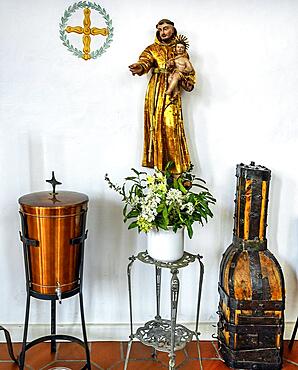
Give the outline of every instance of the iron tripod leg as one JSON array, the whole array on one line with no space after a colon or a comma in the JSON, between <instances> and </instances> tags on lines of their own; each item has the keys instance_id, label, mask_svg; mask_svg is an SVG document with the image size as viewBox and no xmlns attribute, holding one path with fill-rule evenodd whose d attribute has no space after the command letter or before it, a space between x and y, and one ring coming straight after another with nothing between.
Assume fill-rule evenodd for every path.
<instances>
[{"instance_id":1,"label":"iron tripod leg","mask_svg":"<svg viewBox=\"0 0 298 370\"><path fill-rule=\"evenodd\" d=\"M19 369L22 370L24 369L25 360L26 346L28 331L29 316L30 306L30 294L28 291L27 293L26 310L25 315L25 319L23 337L22 348L19 359Z\"/></svg>"},{"instance_id":2,"label":"iron tripod leg","mask_svg":"<svg viewBox=\"0 0 298 370\"><path fill-rule=\"evenodd\" d=\"M54 299L52 300L51 301L51 335L55 335L56 333L56 300ZM56 340L53 338L51 341L51 351L52 353L56 353Z\"/></svg>"},{"instance_id":3,"label":"iron tripod leg","mask_svg":"<svg viewBox=\"0 0 298 370\"><path fill-rule=\"evenodd\" d=\"M198 255L197 258L200 265L200 269L199 284L198 293L197 308L196 321L195 332L197 336L201 333L198 332L199 318L200 307L201 301L202 287L204 272L204 266L201 260L202 258L202 256Z\"/></svg>"},{"instance_id":4,"label":"iron tripod leg","mask_svg":"<svg viewBox=\"0 0 298 370\"><path fill-rule=\"evenodd\" d=\"M134 338L130 339L129 343L128 344L127 352L124 366L124 370L128 370L127 369L129 358L130 353L132 345L133 339Z\"/></svg>"},{"instance_id":5,"label":"iron tripod leg","mask_svg":"<svg viewBox=\"0 0 298 370\"><path fill-rule=\"evenodd\" d=\"M198 331L199 321L199 317L201 301L202 288L204 273L204 265L202 261L203 256L197 255L197 259L199 263L200 267L199 283L198 292L197 309L196 318L195 335L197 343L198 357L200 358L199 339L200 332Z\"/></svg>"},{"instance_id":6,"label":"iron tripod leg","mask_svg":"<svg viewBox=\"0 0 298 370\"><path fill-rule=\"evenodd\" d=\"M83 337L84 342L85 346L86 360L86 366L83 368L87 368L89 370L91 370L90 353L88 345L86 328L85 321L84 313L83 298L81 290L79 293L80 310L81 314L81 321Z\"/></svg>"},{"instance_id":7,"label":"iron tripod leg","mask_svg":"<svg viewBox=\"0 0 298 370\"><path fill-rule=\"evenodd\" d=\"M133 256L129 258L130 263L129 261L127 268L128 290L129 294L129 304L130 324L130 341L129 341L127 350L125 362L124 366L124 370L126 370L128 365L130 352L131 350L133 340L134 336L133 331L133 321L132 316L133 318L132 307L132 297L131 278L131 272L132 266L136 258L137 257Z\"/></svg>"},{"instance_id":8,"label":"iron tripod leg","mask_svg":"<svg viewBox=\"0 0 298 370\"><path fill-rule=\"evenodd\" d=\"M0 331L4 331L4 333L7 345L7 349L10 357L16 364L18 364L18 360L16 358L14 354L13 348L10 335L8 331L4 327L0 325Z\"/></svg>"},{"instance_id":9,"label":"iron tripod leg","mask_svg":"<svg viewBox=\"0 0 298 370\"><path fill-rule=\"evenodd\" d=\"M176 329L177 311L178 306L179 288L180 285L178 277L178 269L174 269L172 270L171 271L172 275L171 282L171 342L170 340L171 346L169 356L170 357L169 364L169 370L174 370L175 368L175 333Z\"/></svg>"},{"instance_id":10,"label":"iron tripod leg","mask_svg":"<svg viewBox=\"0 0 298 370\"><path fill-rule=\"evenodd\" d=\"M22 348L19 359L19 369L24 370L25 364L25 358L26 350L31 348L37 344L47 341L51 341L51 352L56 352L56 340L64 340L77 343L85 348L86 358L86 363L82 370L85 369L91 370L90 354L87 340L86 327L85 323L83 301L82 292L78 291L79 295L81 318L82 329L83 335L83 341L75 337L68 335L56 335L56 298L51 297L44 295L40 299L51 299L51 335L49 335L38 338L27 344L28 326L29 322L30 300L31 296L29 291L27 297L25 319L24 327Z\"/></svg>"}]
</instances>

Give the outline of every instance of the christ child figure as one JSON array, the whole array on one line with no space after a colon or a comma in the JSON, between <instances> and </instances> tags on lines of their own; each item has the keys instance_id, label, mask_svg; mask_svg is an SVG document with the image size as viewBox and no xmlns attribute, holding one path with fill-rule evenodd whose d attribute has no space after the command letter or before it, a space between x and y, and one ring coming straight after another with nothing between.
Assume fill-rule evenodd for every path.
<instances>
[{"instance_id":1,"label":"christ child figure","mask_svg":"<svg viewBox=\"0 0 298 370\"><path fill-rule=\"evenodd\" d=\"M176 43L175 48L176 56L167 62L167 68L170 72L168 79L168 87L166 93L167 95L171 95L174 99L177 95L179 90L180 81L183 80L187 83L188 77L194 74L194 69L189 59L188 53L186 51L189 45L186 37L182 35L178 35L176 39Z\"/></svg>"}]
</instances>

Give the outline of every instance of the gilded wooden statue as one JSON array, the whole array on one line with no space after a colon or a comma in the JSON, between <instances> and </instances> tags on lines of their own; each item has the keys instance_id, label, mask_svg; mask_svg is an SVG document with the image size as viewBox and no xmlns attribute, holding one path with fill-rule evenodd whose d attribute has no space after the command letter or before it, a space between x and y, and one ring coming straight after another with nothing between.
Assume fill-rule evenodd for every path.
<instances>
[{"instance_id":1,"label":"gilded wooden statue","mask_svg":"<svg viewBox=\"0 0 298 370\"><path fill-rule=\"evenodd\" d=\"M129 66L129 68L133 75L143 75L151 70L152 74L147 89L145 98L144 115L144 144L142 165L146 167L156 167L163 171L168 162L171 161L175 164L171 172L179 174L190 168L190 158L185 135L183 120L181 98L181 88L189 92L193 90L195 82L195 72L189 60L187 51L188 45L187 38L181 35L177 36L177 32L173 22L163 18L156 26L157 30L154 43L146 48L141 54L137 62Z\"/></svg>"}]
</instances>

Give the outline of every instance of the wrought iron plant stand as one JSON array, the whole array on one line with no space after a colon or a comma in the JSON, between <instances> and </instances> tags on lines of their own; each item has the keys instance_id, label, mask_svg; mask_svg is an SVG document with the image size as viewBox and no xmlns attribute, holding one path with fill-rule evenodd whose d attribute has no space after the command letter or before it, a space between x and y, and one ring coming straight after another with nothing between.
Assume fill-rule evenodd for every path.
<instances>
[{"instance_id":1,"label":"wrought iron plant stand","mask_svg":"<svg viewBox=\"0 0 298 370\"><path fill-rule=\"evenodd\" d=\"M129 262L127 270L129 298L130 320L130 340L128 346L124 368L126 370L128 365L130 353L133 341L135 338L145 345L154 347L153 357L157 351L168 352L169 356L169 370L175 370L175 351L183 349L189 341L190 342L194 336L198 342L200 333L198 331L201 296L204 271L204 267L201 255L195 255L185 252L182 258L174 262L163 262L152 259L147 252L141 252L136 256L129 257ZM150 264L155 266L156 288L156 315L154 319L147 322L143 326L138 328L134 334L133 329L133 311L132 298L131 271L134 261L139 261L143 263ZM200 267L196 316L195 330L193 331L180 324L177 324L177 313L180 283L178 276L179 270L197 260ZM170 269L172 275L170 284L171 298L171 320L162 319L160 313L161 277L162 268Z\"/></svg>"},{"instance_id":2,"label":"wrought iron plant stand","mask_svg":"<svg viewBox=\"0 0 298 370\"><path fill-rule=\"evenodd\" d=\"M86 355L86 364L82 369L91 370L90 354L88 345L84 313L82 288L84 256L84 244L87 237L86 222L88 197L84 194L64 191L56 194L55 187L60 184L52 174L52 179L46 181L51 183L53 187L53 193L42 192L25 195L19 199L20 206L21 228L20 236L23 244L23 250L26 280L26 288L27 296L22 348L19 359L19 368L23 370L25 366L25 355L27 350L40 342L51 341L51 352L56 352L56 340L74 342L84 347ZM79 294L79 300L83 340L70 335L56 334L56 300L61 303L63 299L72 297ZM51 334L40 337L27 344L30 304L31 297L51 301Z\"/></svg>"}]
</instances>

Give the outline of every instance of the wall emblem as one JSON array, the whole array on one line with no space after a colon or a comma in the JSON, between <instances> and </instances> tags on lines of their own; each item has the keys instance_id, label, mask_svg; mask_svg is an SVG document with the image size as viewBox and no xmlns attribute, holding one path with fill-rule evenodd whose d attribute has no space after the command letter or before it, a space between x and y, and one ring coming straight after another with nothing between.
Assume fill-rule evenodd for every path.
<instances>
[{"instance_id":1,"label":"wall emblem","mask_svg":"<svg viewBox=\"0 0 298 370\"><path fill-rule=\"evenodd\" d=\"M104 8L97 4L86 1L80 1L72 5L66 9L59 25L60 27L60 38L66 48L76 56L85 60L95 59L101 56L111 44L113 36L113 30L112 21ZM67 33L74 33L82 35L82 40L83 48L81 50L71 44L67 36ZM106 26L105 28L91 27L91 13L99 13L104 20ZM69 25L70 19L75 12L83 9L83 25ZM91 52L91 42L95 39L91 36L99 36L106 37L103 45L98 49Z\"/></svg>"}]
</instances>

